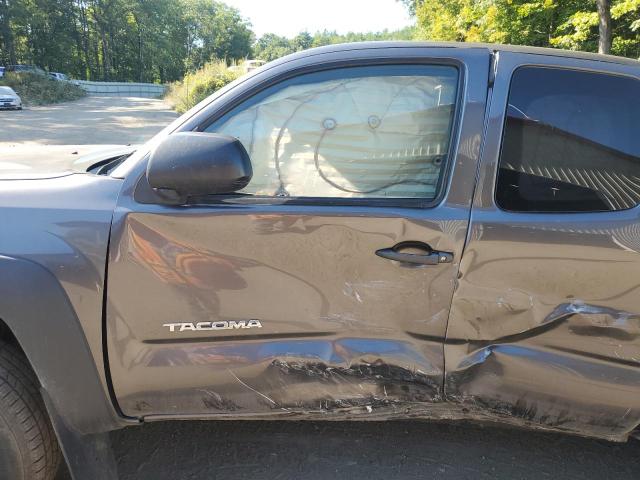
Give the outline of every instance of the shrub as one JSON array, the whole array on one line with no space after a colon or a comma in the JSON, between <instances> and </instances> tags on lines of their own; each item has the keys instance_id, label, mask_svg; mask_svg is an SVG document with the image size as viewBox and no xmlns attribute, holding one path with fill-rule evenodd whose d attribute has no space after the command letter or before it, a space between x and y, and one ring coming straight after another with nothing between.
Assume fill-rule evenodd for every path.
<instances>
[{"instance_id":1,"label":"shrub","mask_svg":"<svg viewBox=\"0 0 640 480\"><path fill-rule=\"evenodd\" d=\"M229 69L224 61L213 61L206 64L199 70L186 74L182 81L172 83L168 88L165 98L177 112L183 113L216 91L239 77L242 73L240 69L236 70Z\"/></svg>"},{"instance_id":2,"label":"shrub","mask_svg":"<svg viewBox=\"0 0 640 480\"><path fill-rule=\"evenodd\" d=\"M69 82L57 81L42 75L26 72L5 72L4 77L0 79L0 85L5 85L11 87L21 98L24 105L42 105L67 101L76 100L86 96L86 92L79 87Z\"/></svg>"}]
</instances>

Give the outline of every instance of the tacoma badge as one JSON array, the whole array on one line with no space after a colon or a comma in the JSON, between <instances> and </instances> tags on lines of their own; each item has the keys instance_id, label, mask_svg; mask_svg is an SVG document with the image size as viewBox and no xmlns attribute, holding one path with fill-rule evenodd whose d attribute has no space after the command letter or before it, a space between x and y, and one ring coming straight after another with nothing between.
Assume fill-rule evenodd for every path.
<instances>
[{"instance_id":1,"label":"tacoma badge","mask_svg":"<svg viewBox=\"0 0 640 480\"><path fill-rule=\"evenodd\" d=\"M164 327L168 327L170 332L197 331L226 330L256 328L262 328L261 321L254 319L249 320L231 321L203 322L191 323L187 322L177 323L171 323L163 324Z\"/></svg>"}]
</instances>

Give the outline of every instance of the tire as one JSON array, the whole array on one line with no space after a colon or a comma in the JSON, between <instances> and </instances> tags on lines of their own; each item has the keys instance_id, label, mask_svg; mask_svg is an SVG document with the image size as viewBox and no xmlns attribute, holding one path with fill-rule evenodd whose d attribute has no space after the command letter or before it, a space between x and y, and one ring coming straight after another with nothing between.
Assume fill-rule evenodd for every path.
<instances>
[{"instance_id":1,"label":"tire","mask_svg":"<svg viewBox=\"0 0 640 480\"><path fill-rule=\"evenodd\" d=\"M10 344L0 340L0 479L15 480L53 480L60 465L61 455L53 429L47 415L44 403L39 392L39 383L23 354Z\"/></svg>"}]
</instances>

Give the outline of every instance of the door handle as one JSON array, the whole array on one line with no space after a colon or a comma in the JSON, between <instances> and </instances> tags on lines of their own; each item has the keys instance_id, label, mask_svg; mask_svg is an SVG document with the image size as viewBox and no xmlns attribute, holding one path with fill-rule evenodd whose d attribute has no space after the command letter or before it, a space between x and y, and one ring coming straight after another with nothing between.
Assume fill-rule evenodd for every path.
<instances>
[{"instance_id":1,"label":"door handle","mask_svg":"<svg viewBox=\"0 0 640 480\"><path fill-rule=\"evenodd\" d=\"M393 247L378 250L374 253L379 257L404 263L408 263L426 265L436 265L444 263L451 263L453 260L453 253L449 252L434 251L431 247L421 242L401 242ZM425 254L409 253L405 253L400 250L406 248L411 248L425 250Z\"/></svg>"}]
</instances>

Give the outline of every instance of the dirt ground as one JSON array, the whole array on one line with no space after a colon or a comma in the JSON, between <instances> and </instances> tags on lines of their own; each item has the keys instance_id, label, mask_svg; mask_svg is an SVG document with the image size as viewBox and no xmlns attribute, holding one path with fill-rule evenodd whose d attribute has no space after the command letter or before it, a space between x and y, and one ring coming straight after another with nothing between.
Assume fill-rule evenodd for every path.
<instances>
[{"instance_id":1,"label":"dirt ground","mask_svg":"<svg viewBox=\"0 0 640 480\"><path fill-rule=\"evenodd\" d=\"M63 169L80 156L108 145L122 145L143 143L178 116L166 103L158 99L123 97L87 97L77 101L45 106L26 107L21 111L0 110L0 173L4 170L15 169L21 166L48 170Z\"/></svg>"},{"instance_id":2,"label":"dirt ground","mask_svg":"<svg viewBox=\"0 0 640 480\"><path fill-rule=\"evenodd\" d=\"M141 143L178 116L162 100L145 98L121 97L95 97L91 96L77 101L44 106L25 107L23 111L0 111L0 122L4 125L0 132L0 144L11 143L35 143L43 145L109 144Z\"/></svg>"},{"instance_id":3,"label":"dirt ground","mask_svg":"<svg viewBox=\"0 0 640 480\"><path fill-rule=\"evenodd\" d=\"M111 436L121 478L126 480L299 479L311 480L444 479L610 479L623 480L640 478L640 441L634 440L621 444L569 436L463 423L397 422L265 422L196 421L156 423L115 432ZM67 476L61 474L58 480L68 480Z\"/></svg>"}]
</instances>

